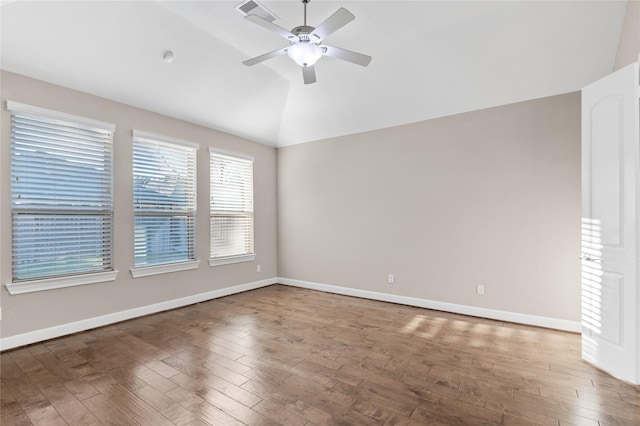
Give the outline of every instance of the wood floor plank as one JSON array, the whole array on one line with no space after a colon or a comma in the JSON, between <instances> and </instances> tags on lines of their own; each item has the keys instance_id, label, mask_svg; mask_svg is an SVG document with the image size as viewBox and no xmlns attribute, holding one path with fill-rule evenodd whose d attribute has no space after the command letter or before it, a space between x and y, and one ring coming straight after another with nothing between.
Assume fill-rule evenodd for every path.
<instances>
[{"instance_id":1,"label":"wood floor plank","mask_svg":"<svg viewBox=\"0 0 640 426\"><path fill-rule=\"evenodd\" d=\"M580 335L278 285L274 285L7 351L0 355L0 420L3 425L214 425L409 425L640 425L640 388L620 381L580 360Z\"/></svg>"},{"instance_id":2,"label":"wood floor plank","mask_svg":"<svg viewBox=\"0 0 640 426\"><path fill-rule=\"evenodd\" d=\"M17 399L13 393L5 383L1 381L0 386L0 414L5 415L21 412L22 411L19 403Z\"/></svg>"},{"instance_id":3,"label":"wood floor plank","mask_svg":"<svg viewBox=\"0 0 640 426\"><path fill-rule=\"evenodd\" d=\"M157 426L172 425L172 423L159 412L146 403L132 392L119 384L110 378L105 377L93 381L94 386L105 396L112 402L127 416L140 424L157 425Z\"/></svg>"},{"instance_id":4,"label":"wood floor plank","mask_svg":"<svg viewBox=\"0 0 640 426\"><path fill-rule=\"evenodd\" d=\"M137 425L140 424L123 412L120 408L117 400L105 394L98 394L84 400L83 403L90 411L106 425L123 426Z\"/></svg>"},{"instance_id":5,"label":"wood floor plank","mask_svg":"<svg viewBox=\"0 0 640 426\"><path fill-rule=\"evenodd\" d=\"M65 426L68 424L60 415L52 405L47 403L43 405L30 407L30 408L25 410L25 414L33 424L38 424L56 426Z\"/></svg>"},{"instance_id":6,"label":"wood floor plank","mask_svg":"<svg viewBox=\"0 0 640 426\"><path fill-rule=\"evenodd\" d=\"M199 411L200 407L206 403L206 401L198 395L205 390L204 389L198 388L197 390L193 391L181 386L179 386L164 394L169 398L191 412L195 412Z\"/></svg>"},{"instance_id":7,"label":"wood floor plank","mask_svg":"<svg viewBox=\"0 0 640 426\"><path fill-rule=\"evenodd\" d=\"M165 415L166 412L174 408L178 404L167 396L149 385L137 389L131 392L141 400L159 413Z\"/></svg>"},{"instance_id":8,"label":"wood floor plank","mask_svg":"<svg viewBox=\"0 0 640 426\"><path fill-rule=\"evenodd\" d=\"M501 411L514 417L520 418L525 420L548 425L557 424L561 421L570 422L591 426L599 426L598 421L582 417L571 412L568 412L564 409L559 409L555 406L553 401L538 401L538 403L533 403L533 401L526 401L526 399L514 397L510 399L496 400L488 400L485 407L490 408L497 411Z\"/></svg>"},{"instance_id":9,"label":"wood floor plank","mask_svg":"<svg viewBox=\"0 0 640 426\"><path fill-rule=\"evenodd\" d=\"M282 425L291 426L304 426L308 421L307 419L288 410L283 408L280 404L266 400L264 400L256 405L254 409L268 418Z\"/></svg>"},{"instance_id":10,"label":"wood floor plank","mask_svg":"<svg viewBox=\"0 0 640 426\"><path fill-rule=\"evenodd\" d=\"M50 404L38 388L25 377L21 378L13 378L4 380L3 382L14 396L24 413L27 415L30 409L39 407L50 406Z\"/></svg>"},{"instance_id":11,"label":"wood floor plank","mask_svg":"<svg viewBox=\"0 0 640 426\"><path fill-rule=\"evenodd\" d=\"M134 369L133 374L140 379L149 385L161 392L164 393L172 389L176 386L173 382L159 374L147 367L146 363Z\"/></svg>"},{"instance_id":12,"label":"wood floor plank","mask_svg":"<svg viewBox=\"0 0 640 426\"><path fill-rule=\"evenodd\" d=\"M162 361L155 360L145 364L148 368L165 378L169 378L180 372L173 368Z\"/></svg>"},{"instance_id":13,"label":"wood floor plank","mask_svg":"<svg viewBox=\"0 0 640 426\"><path fill-rule=\"evenodd\" d=\"M242 375L251 370L251 368L243 364L222 356L213 361L214 363L219 365L225 368L238 374Z\"/></svg>"},{"instance_id":14,"label":"wood floor plank","mask_svg":"<svg viewBox=\"0 0 640 426\"><path fill-rule=\"evenodd\" d=\"M435 420L447 424L454 425L496 425L503 424L504 416L503 412L489 408L482 408L457 400L446 397L439 397L435 403L432 401L423 403L415 409L411 417L413 419L423 421L431 421Z\"/></svg>"},{"instance_id":15,"label":"wood floor plank","mask_svg":"<svg viewBox=\"0 0 640 426\"><path fill-rule=\"evenodd\" d=\"M33 424L29 419L25 413L21 411L22 412L17 412L7 413L3 412L0 416L0 424L7 426L32 426Z\"/></svg>"},{"instance_id":16,"label":"wood floor plank","mask_svg":"<svg viewBox=\"0 0 640 426\"><path fill-rule=\"evenodd\" d=\"M165 412L165 416L177 426L207 426L220 424L224 424L223 422L217 419L210 422L205 421L201 416L188 410L178 404L177 406L172 406L167 410ZM239 422L232 423L236 420L229 417L230 422L225 423L228 425L239 426L243 425Z\"/></svg>"}]
</instances>

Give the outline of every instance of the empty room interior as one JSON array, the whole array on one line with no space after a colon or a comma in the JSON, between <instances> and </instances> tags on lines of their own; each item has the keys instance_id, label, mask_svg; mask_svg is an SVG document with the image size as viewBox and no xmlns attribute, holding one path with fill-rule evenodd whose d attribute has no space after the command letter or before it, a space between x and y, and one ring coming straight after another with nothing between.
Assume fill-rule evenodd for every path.
<instances>
[{"instance_id":1,"label":"empty room interior","mask_svg":"<svg viewBox=\"0 0 640 426\"><path fill-rule=\"evenodd\" d=\"M0 423L4 425L634 425L640 424L640 141L640 1L300 1L48 1L2 0L0 7L0 361Z\"/></svg>"}]
</instances>

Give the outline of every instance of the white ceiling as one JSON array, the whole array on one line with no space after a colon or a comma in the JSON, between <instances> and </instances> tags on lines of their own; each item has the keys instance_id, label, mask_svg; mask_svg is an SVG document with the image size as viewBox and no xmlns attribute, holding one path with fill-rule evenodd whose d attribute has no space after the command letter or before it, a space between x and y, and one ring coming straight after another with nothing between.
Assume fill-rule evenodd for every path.
<instances>
[{"instance_id":1,"label":"white ceiling","mask_svg":"<svg viewBox=\"0 0 640 426\"><path fill-rule=\"evenodd\" d=\"M241 64L243 60L286 46L287 40L247 21L234 8L241 1L3 1L1 9L1 68L237 135L277 147L404 124L447 115L573 91L612 71L627 1L339 1L311 0L308 7L308 25L316 26L340 7L346 7L357 19L327 38L324 43L373 56L373 61L365 68L324 56L316 65L318 83L304 86L300 68L285 55L250 68ZM266 1L261 2L279 17L276 23L288 29L302 24L303 6L299 0ZM176 54L173 63L165 63L162 56L168 48Z\"/></svg>"}]
</instances>

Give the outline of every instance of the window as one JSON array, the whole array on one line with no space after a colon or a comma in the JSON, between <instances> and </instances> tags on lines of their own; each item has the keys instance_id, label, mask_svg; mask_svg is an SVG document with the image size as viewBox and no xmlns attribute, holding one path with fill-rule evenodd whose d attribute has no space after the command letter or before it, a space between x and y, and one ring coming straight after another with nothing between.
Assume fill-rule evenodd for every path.
<instances>
[{"instance_id":1,"label":"window","mask_svg":"<svg viewBox=\"0 0 640 426\"><path fill-rule=\"evenodd\" d=\"M113 208L112 175L113 125L42 109L9 101L6 106L11 112L11 195L12 217L12 283L6 286L12 294L116 279L112 261Z\"/></svg>"},{"instance_id":2,"label":"window","mask_svg":"<svg viewBox=\"0 0 640 426\"><path fill-rule=\"evenodd\" d=\"M210 266L246 261L254 259L253 207L253 159L239 157L218 152L211 150L210 155L210 229L211 235L210 250Z\"/></svg>"},{"instance_id":3,"label":"window","mask_svg":"<svg viewBox=\"0 0 640 426\"><path fill-rule=\"evenodd\" d=\"M133 146L134 244L134 263L135 267L132 273L134 277L197 267L195 238L196 204L196 153L198 145L190 143L134 131ZM168 268L156 268L161 265L172 265ZM147 268L140 271L135 268Z\"/></svg>"}]
</instances>

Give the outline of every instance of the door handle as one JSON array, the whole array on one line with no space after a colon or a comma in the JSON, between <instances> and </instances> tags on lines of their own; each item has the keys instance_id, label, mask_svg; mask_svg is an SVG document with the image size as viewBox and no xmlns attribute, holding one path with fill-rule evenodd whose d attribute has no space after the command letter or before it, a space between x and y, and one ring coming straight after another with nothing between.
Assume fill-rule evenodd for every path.
<instances>
[{"instance_id":1,"label":"door handle","mask_svg":"<svg viewBox=\"0 0 640 426\"><path fill-rule=\"evenodd\" d=\"M580 259L596 263L602 264L602 259L597 257L592 256L589 254L584 254L580 256Z\"/></svg>"}]
</instances>

